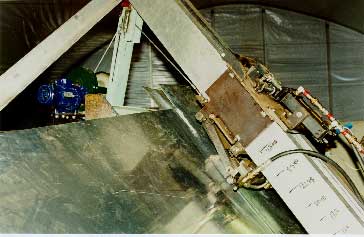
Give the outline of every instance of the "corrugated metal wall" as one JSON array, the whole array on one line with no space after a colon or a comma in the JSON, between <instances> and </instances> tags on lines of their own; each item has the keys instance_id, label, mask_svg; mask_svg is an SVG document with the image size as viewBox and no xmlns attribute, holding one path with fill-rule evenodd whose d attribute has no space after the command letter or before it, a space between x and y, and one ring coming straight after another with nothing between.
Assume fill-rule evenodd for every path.
<instances>
[{"instance_id":1,"label":"corrugated metal wall","mask_svg":"<svg viewBox=\"0 0 364 237\"><path fill-rule=\"evenodd\" d=\"M314 18L287 11L250 5L227 5L202 10L203 14L211 25L222 37L236 53L257 58L268 65L273 73L288 86L295 87L302 85L306 87L334 112L338 118L349 120L364 120L364 106L362 102L364 98L364 36L349 29ZM171 84L176 83L173 74L169 72L165 59L155 51L144 37L142 43L135 46L135 53L128 87L126 105L147 107L151 106L151 102L147 95L142 88L143 86L156 87L160 84ZM108 71L111 54L109 55L102 67L104 71ZM96 60L89 59L85 65L89 65Z\"/></svg>"}]
</instances>

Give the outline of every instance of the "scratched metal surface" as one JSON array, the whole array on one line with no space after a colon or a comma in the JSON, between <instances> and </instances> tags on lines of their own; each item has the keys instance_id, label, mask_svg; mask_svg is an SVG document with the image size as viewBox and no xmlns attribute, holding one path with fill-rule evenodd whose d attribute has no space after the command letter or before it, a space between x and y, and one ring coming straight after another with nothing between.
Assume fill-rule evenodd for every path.
<instances>
[{"instance_id":1,"label":"scratched metal surface","mask_svg":"<svg viewBox=\"0 0 364 237\"><path fill-rule=\"evenodd\" d=\"M237 225L239 228L247 230L249 229L257 233L304 233L306 232L276 192L272 189L259 191L253 190L241 189L236 193L232 191L232 187L226 183L225 177L216 170L212 170L205 167L200 167L208 173L214 183L220 186L226 200L229 202L236 213L234 214L238 219L242 220L243 226ZM216 152L206 133L199 122L196 121L195 115L201 108L196 101L194 93L190 86L174 85L162 85L162 89L166 96L170 101L174 110L183 123L188 124L186 131L190 131L187 135L204 155L201 157L204 164L204 158ZM191 130L196 130L198 135L192 136ZM189 165L184 164L191 170L196 170Z\"/></svg>"},{"instance_id":2,"label":"scratched metal surface","mask_svg":"<svg viewBox=\"0 0 364 237\"><path fill-rule=\"evenodd\" d=\"M206 159L209 155L216 154L216 151L201 123L199 123L195 116L196 114L201 108L197 101L195 96L196 94L190 86L178 85L161 85L162 90L168 99L171 104L173 109L182 122L186 124L188 129L184 130L193 142L204 155L202 161Z\"/></svg>"},{"instance_id":3,"label":"scratched metal surface","mask_svg":"<svg viewBox=\"0 0 364 237\"><path fill-rule=\"evenodd\" d=\"M135 233L156 232L160 233L174 231L167 225L187 206L193 204L202 214L204 209L201 190L195 188L191 181L169 168L170 161L182 157L187 159L199 156L199 152L194 149L184 137L179 136L173 127L177 127L175 114L170 111L160 112L106 119L13 132L2 133L0 137L0 232L6 233ZM221 233L220 228L214 225L213 232ZM201 215L193 220L198 224Z\"/></svg>"},{"instance_id":4,"label":"scratched metal surface","mask_svg":"<svg viewBox=\"0 0 364 237\"><path fill-rule=\"evenodd\" d=\"M192 116L199 107L193 100L193 95L188 88L164 87L175 108L170 110L133 115L19 131L0 133L0 233L7 233L298 233L303 231L296 220L274 191L264 192L257 192L246 190L237 194L231 191L231 187L223 186L223 192L219 193L216 204L212 207L207 195L210 183L225 183L222 176L217 180L212 178L204 172L204 160L215 151ZM199 136L194 136L190 129L198 130ZM176 108L182 111L176 112Z\"/></svg>"}]
</instances>

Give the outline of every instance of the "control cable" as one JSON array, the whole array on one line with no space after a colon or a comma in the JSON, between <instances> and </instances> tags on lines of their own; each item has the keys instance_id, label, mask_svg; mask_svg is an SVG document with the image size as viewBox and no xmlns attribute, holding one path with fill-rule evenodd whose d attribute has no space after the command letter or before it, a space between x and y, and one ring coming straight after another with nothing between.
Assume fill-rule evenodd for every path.
<instances>
[{"instance_id":1,"label":"control cable","mask_svg":"<svg viewBox=\"0 0 364 237\"><path fill-rule=\"evenodd\" d=\"M354 145L351 145L351 147L358 161L358 166L360 171L363 176L364 174L364 161L363 157L356 149Z\"/></svg>"},{"instance_id":2,"label":"control cable","mask_svg":"<svg viewBox=\"0 0 364 237\"><path fill-rule=\"evenodd\" d=\"M294 154L305 154L311 157L317 158L333 166L345 179L348 183L353 192L359 201L363 204L364 204L364 200L357 188L352 180L349 176L340 165L333 160L322 154L318 152L310 150L298 149L294 150L289 150L278 154L268 159L272 162L286 156Z\"/></svg>"},{"instance_id":3,"label":"control cable","mask_svg":"<svg viewBox=\"0 0 364 237\"><path fill-rule=\"evenodd\" d=\"M350 144L355 156L355 157L358 161L358 166L360 171L363 176L364 174L364 159L363 155L361 155L353 144ZM348 131L349 133L353 135L353 133L351 129L345 126L344 125L344 129Z\"/></svg>"}]
</instances>

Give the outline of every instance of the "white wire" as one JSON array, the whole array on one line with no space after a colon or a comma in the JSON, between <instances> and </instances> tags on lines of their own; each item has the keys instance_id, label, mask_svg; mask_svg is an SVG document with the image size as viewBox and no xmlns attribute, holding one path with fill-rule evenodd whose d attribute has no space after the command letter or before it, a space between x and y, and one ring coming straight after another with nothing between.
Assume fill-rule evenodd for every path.
<instances>
[{"instance_id":1,"label":"white wire","mask_svg":"<svg viewBox=\"0 0 364 237\"><path fill-rule=\"evenodd\" d=\"M189 82L193 89L194 89L200 94L201 94L200 92L188 77L175 65L161 49L150 39L142 29L137 26L136 26L141 32L148 40L162 55L175 69L187 82ZM111 46L116 37L117 33L116 32L104 53L97 65L94 71L95 74L96 72Z\"/></svg>"},{"instance_id":2,"label":"white wire","mask_svg":"<svg viewBox=\"0 0 364 237\"><path fill-rule=\"evenodd\" d=\"M112 39L104 53L98 63L95 69L94 68L94 73L96 73L102 62L110 48L116 37L117 33L115 33Z\"/></svg>"}]
</instances>

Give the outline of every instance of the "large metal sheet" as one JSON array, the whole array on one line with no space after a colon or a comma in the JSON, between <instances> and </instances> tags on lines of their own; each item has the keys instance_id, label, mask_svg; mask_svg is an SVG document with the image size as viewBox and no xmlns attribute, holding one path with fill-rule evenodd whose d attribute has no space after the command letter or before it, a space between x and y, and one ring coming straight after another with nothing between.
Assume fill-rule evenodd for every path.
<instances>
[{"instance_id":1,"label":"large metal sheet","mask_svg":"<svg viewBox=\"0 0 364 237\"><path fill-rule=\"evenodd\" d=\"M303 228L283 201L273 189L269 190L255 190L241 189L237 192L234 192L231 185L227 184L225 177L225 171L226 167L214 168L208 165L209 161L205 159L202 162L207 165L203 168L212 180L215 185L219 187L225 196L223 200L229 200L239 219L243 219L244 223L241 227L235 226L243 229L247 228L255 231L258 233L305 233ZM164 92L169 99L174 108L175 112L181 120L188 128L181 132L188 132L191 140L204 155L202 158L208 157L212 154L215 154L215 150L212 146L211 142L207 140L207 134L202 128L201 124L197 122L195 116L196 112L200 110L200 107L196 101L193 91L188 86L168 86L164 85L162 88ZM191 172L197 172L190 169ZM197 131L197 134L192 131ZM220 157L223 159L226 157Z\"/></svg>"},{"instance_id":2,"label":"large metal sheet","mask_svg":"<svg viewBox=\"0 0 364 237\"><path fill-rule=\"evenodd\" d=\"M220 195L221 200L212 206L208 192L212 182L221 183L212 179L204 173L204 160L215 151L192 117L198 106L193 100L193 93L186 88L180 91L175 87L167 88L170 99L175 94L179 94L173 101L175 107L184 111L180 113L171 110L133 115L20 131L0 133L0 232L5 233L297 233L303 231L297 221L274 191L257 192L248 190L237 193L232 192L231 187L226 187L224 193L228 193L227 199ZM199 139L190 132L190 125L199 132Z\"/></svg>"},{"instance_id":3,"label":"large metal sheet","mask_svg":"<svg viewBox=\"0 0 364 237\"><path fill-rule=\"evenodd\" d=\"M193 178L184 177L183 171L173 172L169 166L172 160L196 158L201 155L189 142L174 129L176 117L170 110L158 113L151 113L107 119L14 132L4 133L0 135L0 232L5 233L134 233L155 232L162 233L175 231L173 221L179 212L187 208L187 213L196 212L197 216L190 216L191 221L197 225L206 212L201 194L203 190L192 184ZM209 223L201 231L218 233L222 231L217 225ZM186 229L187 233L193 231L193 226Z\"/></svg>"}]
</instances>

